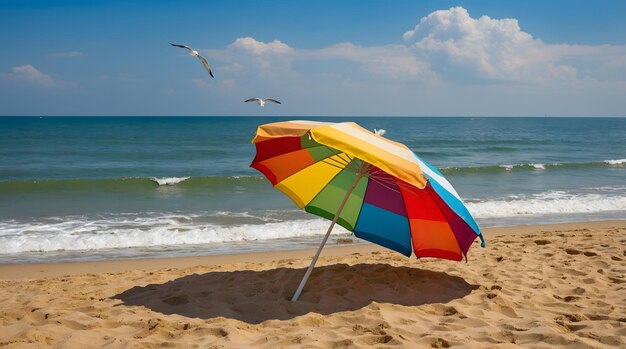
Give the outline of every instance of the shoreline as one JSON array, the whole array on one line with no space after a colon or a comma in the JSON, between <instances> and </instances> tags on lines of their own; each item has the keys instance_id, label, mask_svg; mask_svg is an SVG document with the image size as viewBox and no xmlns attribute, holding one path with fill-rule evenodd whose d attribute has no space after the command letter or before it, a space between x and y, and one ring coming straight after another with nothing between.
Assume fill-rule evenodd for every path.
<instances>
[{"instance_id":1,"label":"shoreline","mask_svg":"<svg viewBox=\"0 0 626 349\"><path fill-rule=\"evenodd\" d=\"M317 249L310 248L308 249L282 250L263 252L184 257L148 258L133 258L97 261L57 262L45 263L8 263L0 264L0 280L6 280L53 277L75 275L98 272L115 273L138 269L143 270L169 268L187 268L201 265L210 266L239 263L257 263L270 262L280 259L286 259L301 258L310 260ZM582 229L626 228L626 220L605 220L603 221L588 221L578 222L498 227L484 228L482 232L487 241L487 250L489 247L489 239L501 235L519 235L530 234L547 231ZM371 243L348 245L326 245L322 252L321 257L333 257L346 255L354 253L368 253L376 251L388 251L382 247ZM473 246L469 252L468 257L472 263L472 252L481 247ZM407 259L416 259L411 257Z\"/></svg>"}]
</instances>

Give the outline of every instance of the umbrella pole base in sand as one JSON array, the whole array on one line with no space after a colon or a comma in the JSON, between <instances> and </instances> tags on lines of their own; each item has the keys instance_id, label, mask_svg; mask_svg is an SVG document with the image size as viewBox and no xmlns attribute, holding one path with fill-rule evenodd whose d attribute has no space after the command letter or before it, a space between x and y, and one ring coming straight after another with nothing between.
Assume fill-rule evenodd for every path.
<instances>
[{"instance_id":1,"label":"umbrella pole base in sand","mask_svg":"<svg viewBox=\"0 0 626 349\"><path fill-rule=\"evenodd\" d=\"M365 174L369 167L369 165L364 162L356 176L355 180L351 186L348 190L331 223L312 261L299 285L291 300L293 302L297 301L318 259L325 244L328 239L331 232L348 200L349 196L357 185L362 176Z\"/></svg>"}]
</instances>

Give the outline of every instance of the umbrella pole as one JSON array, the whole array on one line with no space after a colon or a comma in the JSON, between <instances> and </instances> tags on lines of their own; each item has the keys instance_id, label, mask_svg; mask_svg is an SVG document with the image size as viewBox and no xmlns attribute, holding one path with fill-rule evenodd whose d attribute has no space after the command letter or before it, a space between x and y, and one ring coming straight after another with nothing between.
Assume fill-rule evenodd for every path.
<instances>
[{"instance_id":1,"label":"umbrella pole","mask_svg":"<svg viewBox=\"0 0 626 349\"><path fill-rule=\"evenodd\" d=\"M356 176L355 180L351 186L348 190L333 219L312 261L307 270L296 291L291 300L293 302L297 301L318 259L325 244L328 239L331 232L348 200L350 195L357 185L362 176L363 176L369 167L367 163L363 163Z\"/></svg>"}]
</instances>

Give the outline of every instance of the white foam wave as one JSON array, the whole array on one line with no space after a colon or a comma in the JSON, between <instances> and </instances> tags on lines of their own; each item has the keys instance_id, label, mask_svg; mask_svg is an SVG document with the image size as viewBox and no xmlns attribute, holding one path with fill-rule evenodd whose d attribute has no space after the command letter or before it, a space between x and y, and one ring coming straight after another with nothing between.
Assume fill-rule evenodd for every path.
<instances>
[{"instance_id":1,"label":"white foam wave","mask_svg":"<svg viewBox=\"0 0 626 349\"><path fill-rule=\"evenodd\" d=\"M85 217L58 218L42 222L25 223L8 221L0 222L0 245L3 253L42 252L53 251L86 250L195 244L202 244L226 242L263 240L321 235L325 233L329 223L321 218L308 220L293 220L260 224L220 225L196 222L194 218L184 215L171 215L159 217L125 216L115 219L111 218L96 220ZM336 233L348 233L345 229L335 226Z\"/></svg>"},{"instance_id":2,"label":"white foam wave","mask_svg":"<svg viewBox=\"0 0 626 349\"><path fill-rule=\"evenodd\" d=\"M293 238L323 235L328 227L329 221L298 211L235 212L222 211L209 213L183 214L146 213L110 214L103 216L69 216L28 221L8 220L0 221L0 253L10 253L89 250L188 245ZM581 188L579 192L552 191L531 195L511 195L502 198L466 201L469 210L476 219L514 219L536 215L551 216L566 215L574 217L580 214L610 212L626 217L626 196L622 187L603 187L599 188ZM337 226L333 234L349 233L344 229Z\"/></svg>"},{"instance_id":3,"label":"white foam wave","mask_svg":"<svg viewBox=\"0 0 626 349\"><path fill-rule=\"evenodd\" d=\"M234 176L230 176L230 178L237 179L248 179L261 180L265 180L265 177L256 175L232 175Z\"/></svg>"},{"instance_id":4,"label":"white foam wave","mask_svg":"<svg viewBox=\"0 0 626 349\"><path fill-rule=\"evenodd\" d=\"M174 185L184 181L190 178L191 177L165 177L161 178L151 177L151 180L155 181L157 183L161 186L166 185Z\"/></svg>"},{"instance_id":5,"label":"white foam wave","mask_svg":"<svg viewBox=\"0 0 626 349\"><path fill-rule=\"evenodd\" d=\"M505 164L499 165L497 166L504 169L507 171L511 171L516 168L531 168L539 170L543 170L547 169L545 164L537 163L530 163L528 164ZM558 166L558 164L552 164L552 166Z\"/></svg>"},{"instance_id":6,"label":"white foam wave","mask_svg":"<svg viewBox=\"0 0 626 349\"><path fill-rule=\"evenodd\" d=\"M490 200L479 202L467 202L466 204L469 210L475 218L490 218L511 217L535 215L564 214L591 213L610 211L626 211L626 196L609 196L597 194L575 194L559 191L552 191L533 195L512 195L502 199Z\"/></svg>"},{"instance_id":7,"label":"white foam wave","mask_svg":"<svg viewBox=\"0 0 626 349\"><path fill-rule=\"evenodd\" d=\"M530 166L531 166L535 169L541 170L545 170L545 165L540 163L536 163L538 164L530 164Z\"/></svg>"},{"instance_id":8,"label":"white foam wave","mask_svg":"<svg viewBox=\"0 0 626 349\"><path fill-rule=\"evenodd\" d=\"M626 159L616 159L614 160L605 160L604 162L608 164L613 166L626 165Z\"/></svg>"}]
</instances>

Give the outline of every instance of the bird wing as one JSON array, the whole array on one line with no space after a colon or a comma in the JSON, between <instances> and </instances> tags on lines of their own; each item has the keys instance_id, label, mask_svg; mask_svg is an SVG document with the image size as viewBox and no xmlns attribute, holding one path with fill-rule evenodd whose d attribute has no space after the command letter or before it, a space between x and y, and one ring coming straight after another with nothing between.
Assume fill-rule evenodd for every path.
<instances>
[{"instance_id":1,"label":"bird wing","mask_svg":"<svg viewBox=\"0 0 626 349\"><path fill-rule=\"evenodd\" d=\"M211 70L211 68L208 62L205 58L200 55L197 55L198 59L199 58L203 65L210 75L210 76L214 78L213 74Z\"/></svg>"},{"instance_id":2,"label":"bird wing","mask_svg":"<svg viewBox=\"0 0 626 349\"><path fill-rule=\"evenodd\" d=\"M245 102L256 102L261 100L258 98L250 98L244 101Z\"/></svg>"},{"instance_id":3,"label":"bird wing","mask_svg":"<svg viewBox=\"0 0 626 349\"><path fill-rule=\"evenodd\" d=\"M184 45L170 43L171 45L176 47L183 48L187 49L191 51L192 49L191 47Z\"/></svg>"},{"instance_id":4,"label":"bird wing","mask_svg":"<svg viewBox=\"0 0 626 349\"><path fill-rule=\"evenodd\" d=\"M282 104L281 102L275 99L271 98L266 98L264 99L267 103L267 101L272 102L278 104Z\"/></svg>"}]
</instances>

